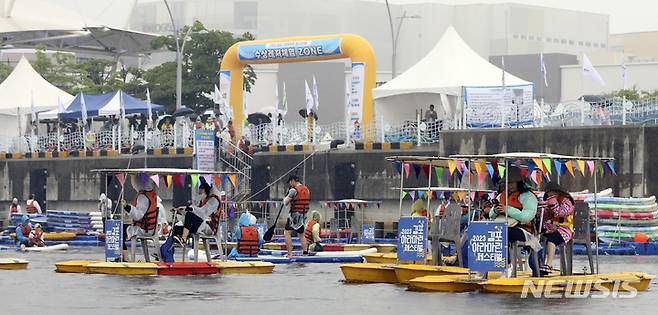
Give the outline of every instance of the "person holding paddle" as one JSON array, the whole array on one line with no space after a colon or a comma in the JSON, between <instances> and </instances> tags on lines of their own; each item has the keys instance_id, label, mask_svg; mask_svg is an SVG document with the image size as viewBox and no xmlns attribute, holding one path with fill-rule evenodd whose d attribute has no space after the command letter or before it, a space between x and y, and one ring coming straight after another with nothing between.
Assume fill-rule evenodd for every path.
<instances>
[{"instance_id":1,"label":"person holding paddle","mask_svg":"<svg viewBox=\"0 0 658 315\"><path fill-rule=\"evenodd\" d=\"M288 257L292 257L292 251L293 247L292 242L292 231L296 231L301 242L303 252L306 254L308 250L308 243L304 235L304 226L306 219L306 214L310 207L310 190L300 182L298 175L291 175L288 181L290 188L287 195L283 200L283 205L290 206L289 216L284 229L284 235Z\"/></svg>"}]
</instances>

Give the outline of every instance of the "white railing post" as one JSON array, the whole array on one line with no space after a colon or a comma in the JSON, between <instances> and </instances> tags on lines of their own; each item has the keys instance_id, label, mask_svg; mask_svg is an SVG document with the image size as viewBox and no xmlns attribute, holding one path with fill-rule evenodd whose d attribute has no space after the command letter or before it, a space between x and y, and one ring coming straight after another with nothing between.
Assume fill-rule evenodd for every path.
<instances>
[{"instance_id":1,"label":"white railing post","mask_svg":"<svg viewBox=\"0 0 658 315\"><path fill-rule=\"evenodd\" d=\"M381 143L384 143L385 141L385 127L384 118L383 114L379 117L381 117L380 121L381 139Z\"/></svg>"},{"instance_id":2,"label":"white railing post","mask_svg":"<svg viewBox=\"0 0 658 315\"><path fill-rule=\"evenodd\" d=\"M417 113L417 146L421 146L421 130L420 126L421 122L421 118L420 113Z\"/></svg>"},{"instance_id":3,"label":"white railing post","mask_svg":"<svg viewBox=\"0 0 658 315\"><path fill-rule=\"evenodd\" d=\"M621 109L622 107L622 125L626 125L626 96L623 96L622 100L622 104Z\"/></svg>"},{"instance_id":4,"label":"white railing post","mask_svg":"<svg viewBox=\"0 0 658 315\"><path fill-rule=\"evenodd\" d=\"M173 147L176 148L177 148L177 133L178 127L177 129L178 124L176 123L174 123L173 128Z\"/></svg>"}]
</instances>

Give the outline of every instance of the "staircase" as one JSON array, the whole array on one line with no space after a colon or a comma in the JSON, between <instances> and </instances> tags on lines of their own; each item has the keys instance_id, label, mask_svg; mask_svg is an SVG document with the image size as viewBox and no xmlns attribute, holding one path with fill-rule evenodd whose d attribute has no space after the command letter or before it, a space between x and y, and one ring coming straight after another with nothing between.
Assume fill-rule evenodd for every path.
<instances>
[{"instance_id":1,"label":"staircase","mask_svg":"<svg viewBox=\"0 0 658 315\"><path fill-rule=\"evenodd\" d=\"M234 172L237 174L237 187L231 192L227 192L234 200L247 197L250 195L250 187L253 158L234 144L230 142L223 142L219 144L218 153L218 159L216 169L221 171Z\"/></svg>"}]
</instances>

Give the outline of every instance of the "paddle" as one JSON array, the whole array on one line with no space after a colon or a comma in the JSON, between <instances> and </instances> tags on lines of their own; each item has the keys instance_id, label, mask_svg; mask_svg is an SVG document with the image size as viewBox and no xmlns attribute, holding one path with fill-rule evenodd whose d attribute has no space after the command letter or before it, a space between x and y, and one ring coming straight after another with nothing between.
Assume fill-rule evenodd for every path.
<instances>
[{"instance_id":1,"label":"paddle","mask_svg":"<svg viewBox=\"0 0 658 315\"><path fill-rule=\"evenodd\" d=\"M284 206L284 203L282 202L281 206L275 219L271 226L266 232L263 237L263 239L265 242L269 242L272 240L275 228L281 213Z\"/></svg>"}]
</instances>

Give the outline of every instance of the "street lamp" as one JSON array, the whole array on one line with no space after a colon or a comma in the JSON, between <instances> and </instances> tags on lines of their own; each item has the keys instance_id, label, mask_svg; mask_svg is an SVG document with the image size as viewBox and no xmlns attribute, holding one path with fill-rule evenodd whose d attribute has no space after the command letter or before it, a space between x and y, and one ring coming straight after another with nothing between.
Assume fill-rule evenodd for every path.
<instances>
[{"instance_id":1,"label":"street lamp","mask_svg":"<svg viewBox=\"0 0 658 315\"><path fill-rule=\"evenodd\" d=\"M182 54L184 46L184 41L182 47L180 43L180 31L176 25L174 19L172 12L167 0L163 0L166 6L171 22L173 29L176 45L176 102L176 109L181 108L182 100ZM192 28L190 27L185 35L184 39L188 36Z\"/></svg>"},{"instance_id":2,"label":"street lamp","mask_svg":"<svg viewBox=\"0 0 658 315\"><path fill-rule=\"evenodd\" d=\"M393 21L388 0L385 0L386 5L388 14L391 34L392 44L392 55L391 66L392 78L395 78L397 74L396 71L397 46L399 38L401 26L405 19L418 19L423 18L419 15L407 15L407 11L404 11L402 16L398 17L399 21L397 28L397 31L394 30Z\"/></svg>"}]
</instances>

